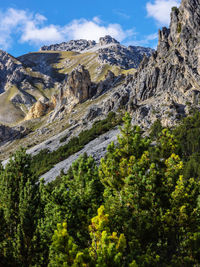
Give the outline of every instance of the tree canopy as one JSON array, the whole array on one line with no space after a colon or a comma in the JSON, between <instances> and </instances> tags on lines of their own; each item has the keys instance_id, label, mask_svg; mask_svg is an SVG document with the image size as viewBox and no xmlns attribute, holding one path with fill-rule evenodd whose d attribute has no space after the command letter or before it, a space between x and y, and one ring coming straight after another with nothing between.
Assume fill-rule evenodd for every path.
<instances>
[{"instance_id":1,"label":"tree canopy","mask_svg":"<svg viewBox=\"0 0 200 267\"><path fill-rule=\"evenodd\" d=\"M200 158L199 150L200 146L199 132L200 128L200 115L198 113L184 119L178 126L171 129L162 127L161 123L157 121L149 136L143 132L140 127L131 125L131 117L126 113L123 119L124 124L116 142L109 145L105 156L98 166L93 158L83 154L73 163L67 174L60 175L58 182L45 185L43 181L38 178L32 166L32 158L22 149L14 154L5 168L0 167L0 266L46 266L101 267L112 266L116 267L157 266L199 266L200 262Z\"/></svg>"}]
</instances>

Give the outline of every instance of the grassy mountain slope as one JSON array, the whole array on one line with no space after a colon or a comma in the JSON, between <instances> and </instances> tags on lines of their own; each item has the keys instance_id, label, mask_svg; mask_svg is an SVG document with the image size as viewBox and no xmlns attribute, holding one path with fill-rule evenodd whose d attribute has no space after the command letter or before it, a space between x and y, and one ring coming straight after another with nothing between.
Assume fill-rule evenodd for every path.
<instances>
[{"instance_id":1,"label":"grassy mountain slope","mask_svg":"<svg viewBox=\"0 0 200 267\"><path fill-rule=\"evenodd\" d=\"M40 52L35 52L26 54L15 59L16 58L11 57L14 62L18 65L22 64L21 70L25 73L26 77L21 80L18 84L7 83L5 92L0 97L0 123L11 125L14 125L23 120L32 104L26 104L12 100L20 95L25 98L28 97L36 101L41 97L46 97L50 99L52 95L58 92L58 86L66 77L70 72L80 64L84 65L86 69L88 69L90 73L92 81L96 83L104 79L109 69L116 75L132 73L135 71L134 69L124 70L117 66L113 65L103 64L103 65L98 62L98 54L94 52L81 53L65 51L44 51Z\"/></svg>"},{"instance_id":2,"label":"grassy mountain slope","mask_svg":"<svg viewBox=\"0 0 200 267\"><path fill-rule=\"evenodd\" d=\"M43 51L41 52L36 52L27 54L22 56L18 58L23 64L27 68L32 68L32 70L37 70L44 74L49 75L61 80L65 77L65 75L69 73L80 64L84 65L86 69L88 69L90 73L93 82L98 82L103 79L109 69L116 74L114 75L118 75L123 73L126 74L134 71L134 69L128 70L124 70L117 66L113 65L112 66L107 64L101 66L98 61L98 54L94 52L79 53L75 52L67 51Z\"/></svg>"}]
</instances>

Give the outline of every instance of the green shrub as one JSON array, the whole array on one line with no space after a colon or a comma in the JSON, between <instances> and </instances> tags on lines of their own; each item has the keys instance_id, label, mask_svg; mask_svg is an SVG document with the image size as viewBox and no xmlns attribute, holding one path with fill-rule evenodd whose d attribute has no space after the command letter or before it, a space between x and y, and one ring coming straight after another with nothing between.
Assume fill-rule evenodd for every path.
<instances>
[{"instance_id":1,"label":"green shrub","mask_svg":"<svg viewBox=\"0 0 200 267\"><path fill-rule=\"evenodd\" d=\"M162 131L163 128L160 120L158 118L152 125L150 129L150 137L153 139L157 138Z\"/></svg>"},{"instance_id":2,"label":"green shrub","mask_svg":"<svg viewBox=\"0 0 200 267\"><path fill-rule=\"evenodd\" d=\"M177 32L180 33L182 28L182 26L180 22L179 21L177 28Z\"/></svg>"},{"instance_id":3,"label":"green shrub","mask_svg":"<svg viewBox=\"0 0 200 267\"><path fill-rule=\"evenodd\" d=\"M179 10L175 5L174 8L173 6L171 10L174 12L177 12L178 14Z\"/></svg>"},{"instance_id":4,"label":"green shrub","mask_svg":"<svg viewBox=\"0 0 200 267\"><path fill-rule=\"evenodd\" d=\"M99 136L105 133L116 126L120 124L121 120L122 119L118 118L114 112L110 112L107 117L106 119L94 122L94 123L91 129L87 130L81 132L78 137L74 137L70 139L70 141L66 144L58 148L56 151L50 152L46 149L45 150L41 150L37 155L33 157L31 167L35 173L39 176L40 176L50 170L57 163L66 159L71 155L79 151L87 144ZM64 137L59 141L63 142L68 138Z\"/></svg>"}]
</instances>

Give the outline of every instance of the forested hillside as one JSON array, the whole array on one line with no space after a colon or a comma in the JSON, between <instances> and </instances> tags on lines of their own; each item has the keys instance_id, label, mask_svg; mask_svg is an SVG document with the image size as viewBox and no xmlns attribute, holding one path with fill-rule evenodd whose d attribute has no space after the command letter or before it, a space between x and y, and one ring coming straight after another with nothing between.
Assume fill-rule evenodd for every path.
<instances>
[{"instance_id":1,"label":"forested hillside","mask_svg":"<svg viewBox=\"0 0 200 267\"><path fill-rule=\"evenodd\" d=\"M15 153L5 168L1 167L0 180L0 262L2 267L11 266L100 266L199 266L200 262L200 170L199 166L200 156L200 113L197 112L181 121L179 125L174 128L164 128L158 120L154 123L148 136L143 134L139 126L132 126L130 114L126 113L120 135L116 144L110 144L106 155L98 167L93 158L82 155L71 167L67 174L57 178L54 182L45 185L36 175L31 165L33 160L23 149Z\"/></svg>"}]
</instances>

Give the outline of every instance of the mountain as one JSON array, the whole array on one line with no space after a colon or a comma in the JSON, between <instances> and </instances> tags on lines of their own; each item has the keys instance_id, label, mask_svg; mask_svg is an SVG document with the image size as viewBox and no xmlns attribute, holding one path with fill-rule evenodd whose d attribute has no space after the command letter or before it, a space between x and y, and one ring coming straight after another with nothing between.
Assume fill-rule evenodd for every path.
<instances>
[{"instance_id":1,"label":"mountain","mask_svg":"<svg viewBox=\"0 0 200 267\"><path fill-rule=\"evenodd\" d=\"M106 64L119 66L119 67L124 69L137 68L142 60L144 54L149 57L153 51L153 49L136 46L132 46L126 47L122 45L116 40L110 36L106 36L99 39L99 44L94 41L80 40L73 40L68 42L64 42L64 43L41 47L40 51L70 51L83 53L88 52L88 53L95 52L97 53L98 57L97 59L99 64Z\"/></svg>"},{"instance_id":2,"label":"mountain","mask_svg":"<svg viewBox=\"0 0 200 267\"><path fill-rule=\"evenodd\" d=\"M100 39L98 44L94 41L79 40L42 47L39 52L26 54L16 59L5 53L16 73L23 73L23 75L6 75L9 68L4 70L5 74L1 89L5 91L0 97L4 97L9 87L8 81L13 80L12 84L16 84L16 77L19 84L15 92L7 97L18 111L22 110L22 106L26 106L28 110L20 117L24 119L20 123L23 138L14 140L16 138L8 139L10 143L3 142L1 148L1 158L6 159L12 151L15 151L17 147L22 146L29 148L27 152L36 155L43 151L56 151L82 132L90 129L95 121L105 119L110 111L120 114L120 112L129 111L132 117L132 123L139 125L146 131L158 118L164 126L173 126L182 118L190 114L192 109L199 109L200 79L200 59L199 54L200 34L200 8L199 1L191 0L182 0L180 8L172 7L170 29L165 27L158 32L159 40L157 50L134 47L124 47L111 37L107 36ZM88 143L86 147L54 167L51 173L47 174L46 179L57 176L64 165L69 166L81 151L93 155L98 161L105 153L107 144L112 140L116 140L117 129L112 129L108 132L96 137L94 141ZM12 101L19 93L35 100L30 103L17 103ZM143 52L145 56L141 59Z\"/></svg>"},{"instance_id":3,"label":"mountain","mask_svg":"<svg viewBox=\"0 0 200 267\"><path fill-rule=\"evenodd\" d=\"M128 104L134 113L133 123L141 123L148 127L153 120L157 118L161 119L164 125L174 125L180 117L187 115L192 107L199 108L200 80L200 58L199 54L200 42L200 8L199 1L193 0L182 0L180 8L172 7L170 29L164 28L159 31L159 40L157 49L150 58L144 58L139 68L124 87L131 88L131 100Z\"/></svg>"},{"instance_id":4,"label":"mountain","mask_svg":"<svg viewBox=\"0 0 200 267\"><path fill-rule=\"evenodd\" d=\"M1 106L0 111L0 122L6 124L16 124L24 118L34 103L42 97L50 100L53 95L59 92L68 75L80 64L84 65L89 72L94 83L103 80L109 69L118 76L119 74L133 72L135 67L141 62L144 52L148 56L154 51L150 48L130 47L127 48L109 36L100 38L99 44L94 41L79 40L52 46L41 48L39 52L31 53L15 58L4 51L0 51L0 93L2 93L0 97Z\"/></svg>"},{"instance_id":5,"label":"mountain","mask_svg":"<svg viewBox=\"0 0 200 267\"><path fill-rule=\"evenodd\" d=\"M2 162L0 176L0 266L114 266L118 267L137 266L200 266L199 235L200 223L199 219L200 209L200 117L199 88L200 0L182 0L180 8L172 8L170 29L160 29L158 48L150 57L145 56L137 69L127 70L118 67L119 73L114 72L113 65L89 65L93 58L84 49L93 49L100 44L81 40L61 45L62 49L79 49L79 51L47 51L26 55L16 59L2 51L2 58L1 89L5 107L10 102L16 110L22 110L19 101L12 102L18 93L30 107L20 122L15 125L0 125L0 159L7 159ZM104 37L115 46L119 44L110 37ZM54 84L52 90L44 85L48 81ZM98 49L94 56L94 63L99 54ZM101 77L98 67L106 74ZM39 82L45 86L41 88L35 85ZM67 71L65 63L73 67ZM20 146L26 147L13 154ZM32 94L33 103L27 101ZM59 49L54 44L51 48ZM10 90L15 84L15 91ZM98 76L93 75L97 70ZM9 99L5 103L5 96ZM86 61L88 54L90 59Z\"/></svg>"}]
</instances>

